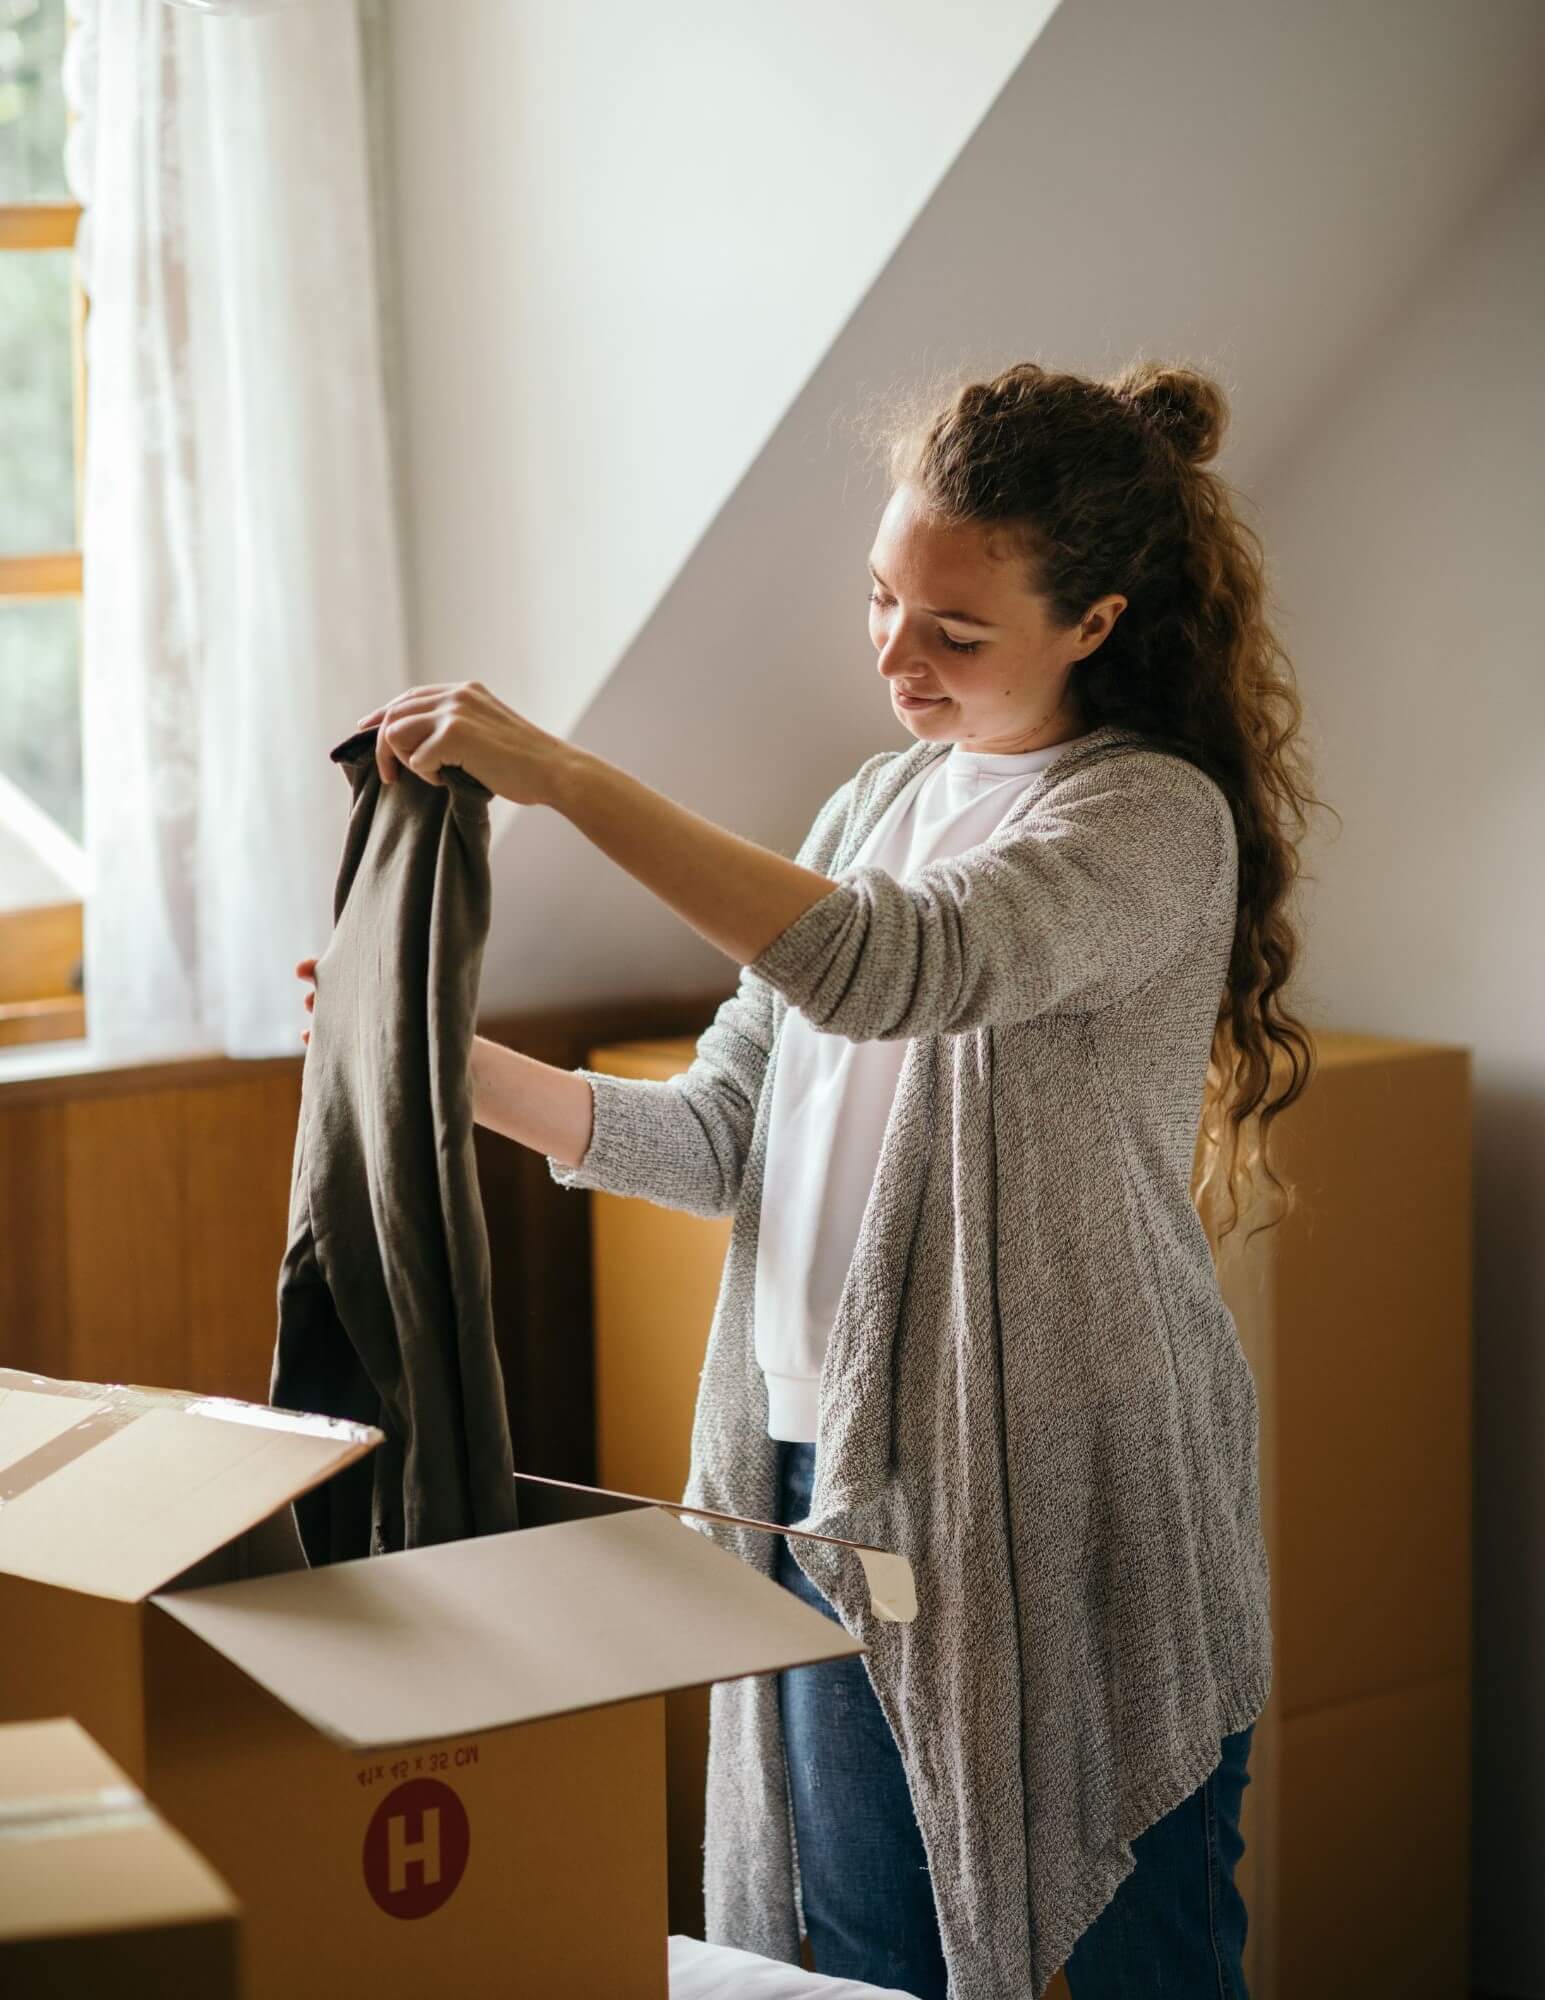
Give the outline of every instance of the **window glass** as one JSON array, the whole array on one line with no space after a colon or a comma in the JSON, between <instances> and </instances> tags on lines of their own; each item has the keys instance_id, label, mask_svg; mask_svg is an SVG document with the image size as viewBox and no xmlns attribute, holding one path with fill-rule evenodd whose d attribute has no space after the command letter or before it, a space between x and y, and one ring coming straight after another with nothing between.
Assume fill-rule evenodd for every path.
<instances>
[{"instance_id":1,"label":"window glass","mask_svg":"<svg viewBox=\"0 0 1545 2000\"><path fill-rule=\"evenodd\" d=\"M0 555L69 550L76 544L74 481L73 366L70 332L72 251L11 251L0 254L0 436L4 441L4 477L0 481Z\"/></svg>"},{"instance_id":2,"label":"window glass","mask_svg":"<svg viewBox=\"0 0 1545 2000\"><path fill-rule=\"evenodd\" d=\"M0 203L69 199L62 166L66 126L61 71L65 32L65 0L0 0Z\"/></svg>"},{"instance_id":3,"label":"window glass","mask_svg":"<svg viewBox=\"0 0 1545 2000\"><path fill-rule=\"evenodd\" d=\"M74 898L76 889L60 877L61 849L49 828L61 831L78 844L82 837L81 741L79 675L80 605L74 598L0 604L0 910Z\"/></svg>"}]
</instances>

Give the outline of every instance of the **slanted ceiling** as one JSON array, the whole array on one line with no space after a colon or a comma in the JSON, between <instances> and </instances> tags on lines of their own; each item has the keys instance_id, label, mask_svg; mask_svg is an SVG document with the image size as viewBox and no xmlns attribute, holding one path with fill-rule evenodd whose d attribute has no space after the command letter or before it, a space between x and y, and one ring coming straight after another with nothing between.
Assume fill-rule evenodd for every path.
<instances>
[{"instance_id":1,"label":"slanted ceiling","mask_svg":"<svg viewBox=\"0 0 1545 2000\"><path fill-rule=\"evenodd\" d=\"M562 147L566 94L587 88L583 35L607 36L632 13L598 5L573 9L540 132L523 147L482 146L473 109L446 99L432 147L407 89L402 1L393 16L415 670L421 680L480 677L513 706L746 837L792 852L820 802L867 755L911 740L891 716L864 625L865 560L885 489L842 427L870 391L942 366L982 372L1022 357L1099 372L1138 352L1189 359L1217 372L1232 396L1236 430L1221 469L1248 493L1258 488L1386 326L1424 267L1509 171L1539 117L1545 14L1529 0L1488 5L1251 0L1073 0L1008 32L1005 10L978 7L981 64L966 85L941 45L932 75L955 120L947 140L915 90L930 22L943 45L962 33L959 9L774 10L787 43L751 58L741 8L703 7L719 28L687 91L662 63L658 28L624 53L592 51L631 137L626 159ZM735 967L552 812L512 807L496 816L495 904L482 1001L489 1014L734 985ZM567 282L587 313L639 316L651 301L640 270L705 264L721 250L695 197L660 206L644 197L652 146L679 147L681 119L703 114L696 173L729 185L738 151L768 148L770 102L788 182L760 178L746 227L765 231L799 309L760 347L756 313L733 316L729 293L655 324L613 324L607 349L552 342L549 407L527 410L523 469L511 472L509 431L477 424L468 368L496 379L502 347L519 350L544 319L544 286ZM467 176L497 169L559 181L586 172L599 207L617 201L627 226L568 242L482 228L493 195L469 185L453 260L465 275L452 316L415 287L449 277L448 180L457 120ZM451 0L413 31L413 88L444 99L470 50L491 57L489 19L532 15ZM833 14L863 23L833 91ZM754 298L757 260L736 243L732 279ZM796 133L790 80L809 89L815 116ZM621 439L609 462L593 446L614 417ZM623 351L638 359L622 388L609 369ZM936 184L919 197L921 146ZM442 178L412 186L415 161ZM564 429L587 450L565 460ZM896 176L906 199L877 200Z\"/></svg>"},{"instance_id":2,"label":"slanted ceiling","mask_svg":"<svg viewBox=\"0 0 1545 2000\"><path fill-rule=\"evenodd\" d=\"M927 0L674 1L663 7L611 0L392 0L386 12L397 298L416 674L422 679L484 678L553 732L571 731L932 192L1046 18L1055 0L977 0L958 10Z\"/></svg>"}]
</instances>

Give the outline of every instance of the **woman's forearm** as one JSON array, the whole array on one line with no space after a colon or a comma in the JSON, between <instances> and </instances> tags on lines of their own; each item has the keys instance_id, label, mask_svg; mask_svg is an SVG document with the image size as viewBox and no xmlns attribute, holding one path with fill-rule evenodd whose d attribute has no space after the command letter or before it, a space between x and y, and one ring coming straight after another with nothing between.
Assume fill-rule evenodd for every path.
<instances>
[{"instance_id":1,"label":"woman's forearm","mask_svg":"<svg viewBox=\"0 0 1545 2000\"><path fill-rule=\"evenodd\" d=\"M749 964L807 910L838 886L830 879L714 825L597 757L570 749L562 766L563 781L547 802L700 933L742 964ZM471 1066L475 1122L572 1167L578 1166L591 1146L594 1102L588 1081L575 1072L549 1065L480 1036L474 1038Z\"/></svg>"},{"instance_id":2,"label":"woman's forearm","mask_svg":"<svg viewBox=\"0 0 1545 2000\"><path fill-rule=\"evenodd\" d=\"M598 756L569 747L549 803L595 846L628 872L699 933L741 965L751 965L799 916L838 887L832 879L714 824Z\"/></svg>"},{"instance_id":3,"label":"woman's forearm","mask_svg":"<svg viewBox=\"0 0 1545 2000\"><path fill-rule=\"evenodd\" d=\"M471 1069L475 1122L553 1158L566 1167L578 1166L590 1146L593 1104L589 1083L576 1072L550 1065L481 1036L474 1036Z\"/></svg>"}]
</instances>

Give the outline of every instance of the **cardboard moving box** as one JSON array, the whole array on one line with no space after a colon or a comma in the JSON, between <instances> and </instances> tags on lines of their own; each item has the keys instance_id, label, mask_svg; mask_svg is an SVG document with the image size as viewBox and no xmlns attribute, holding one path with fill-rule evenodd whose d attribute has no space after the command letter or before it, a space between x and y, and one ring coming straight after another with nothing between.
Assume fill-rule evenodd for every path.
<instances>
[{"instance_id":1,"label":"cardboard moving box","mask_svg":"<svg viewBox=\"0 0 1545 2000\"><path fill-rule=\"evenodd\" d=\"M288 1511L288 1501L376 1447L383 1435L373 1428L181 1392L61 1381L0 1368L0 1633L0 1722L71 1714L142 1784L146 1775L143 1660L148 1598L175 1581L303 1560Z\"/></svg>"},{"instance_id":2,"label":"cardboard moving box","mask_svg":"<svg viewBox=\"0 0 1545 2000\"><path fill-rule=\"evenodd\" d=\"M79 1996L111 1993L118 2000L175 1993L205 2000L235 2000L239 1993L239 1905L209 1864L157 1815L121 1769L73 1719L0 1726L0 1992L9 2000L79 2000Z\"/></svg>"},{"instance_id":3,"label":"cardboard moving box","mask_svg":"<svg viewBox=\"0 0 1545 2000\"><path fill-rule=\"evenodd\" d=\"M247 1464L243 1504L219 1509L220 1530L232 1536L318 1478L369 1448L374 1437L291 1433L278 1412L189 1421L186 1399L154 1431L155 1508L144 1505L145 1464L121 1444L160 1411L154 1404L117 1433L42 1471L0 1518L0 1622L64 1667L63 1647L105 1638L96 1671L130 1676L129 1694L108 1707L121 1728L132 1713L149 1797L228 1879L244 1905L250 1994L298 2000L357 1991L376 2000L494 1992L563 2000L667 2000L664 1693L863 1652L846 1631L659 1506L313 1569L292 1568L206 1585L186 1565L214 1541L207 1495L231 1488L232 1470L205 1432L263 1433L312 1448ZM0 1447L10 1401L90 1396L85 1387L0 1376ZM0 1672L0 1690L44 1686L47 1662ZM164 1551L155 1563L128 1560L132 1518ZM153 1568L177 1584L142 1601ZM91 1507L74 1489L95 1460ZM119 1576L120 1598L102 1596L107 1575ZM19 1622L14 1592L33 1593ZM261 1567L248 1540L240 1566Z\"/></svg>"}]
</instances>

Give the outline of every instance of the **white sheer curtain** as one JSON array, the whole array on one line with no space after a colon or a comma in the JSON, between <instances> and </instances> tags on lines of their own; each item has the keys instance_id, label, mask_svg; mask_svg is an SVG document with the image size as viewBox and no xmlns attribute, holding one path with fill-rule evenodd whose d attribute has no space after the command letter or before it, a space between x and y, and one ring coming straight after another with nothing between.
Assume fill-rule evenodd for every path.
<instances>
[{"instance_id":1,"label":"white sheer curtain","mask_svg":"<svg viewBox=\"0 0 1545 2000\"><path fill-rule=\"evenodd\" d=\"M349 787L326 753L366 711L408 684L381 366L358 20L353 0L323 0L256 19L208 17L153 0L71 0L76 21L66 79L76 118L68 171L84 212L80 250L88 295L83 634L84 831L92 878L86 901L84 955L89 1041L106 1060L214 1050L244 1057L300 1053L301 990L293 964L326 945Z\"/></svg>"}]
</instances>

